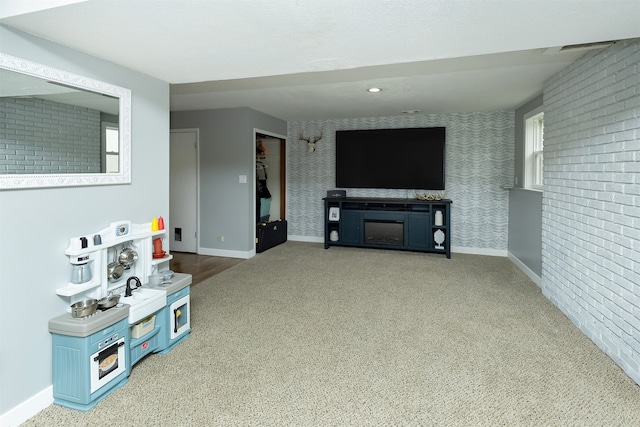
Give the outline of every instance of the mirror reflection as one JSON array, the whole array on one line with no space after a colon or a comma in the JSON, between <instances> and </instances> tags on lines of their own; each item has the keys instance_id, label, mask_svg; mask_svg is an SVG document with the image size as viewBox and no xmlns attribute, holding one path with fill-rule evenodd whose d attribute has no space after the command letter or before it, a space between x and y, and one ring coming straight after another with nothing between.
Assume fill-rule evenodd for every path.
<instances>
[{"instance_id":1,"label":"mirror reflection","mask_svg":"<svg viewBox=\"0 0 640 427\"><path fill-rule=\"evenodd\" d=\"M120 154L121 150L119 98L61 83L0 68L0 174L120 174Z\"/></svg>"}]
</instances>

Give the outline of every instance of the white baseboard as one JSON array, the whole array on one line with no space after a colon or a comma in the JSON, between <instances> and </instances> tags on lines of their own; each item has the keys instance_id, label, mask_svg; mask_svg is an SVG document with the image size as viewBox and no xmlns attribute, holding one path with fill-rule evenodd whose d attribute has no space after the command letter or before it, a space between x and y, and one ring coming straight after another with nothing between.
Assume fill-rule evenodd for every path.
<instances>
[{"instance_id":1,"label":"white baseboard","mask_svg":"<svg viewBox=\"0 0 640 427\"><path fill-rule=\"evenodd\" d=\"M507 250L502 250L486 248L461 247L452 246L450 251L453 253L457 253L479 255L495 256L506 257L507 255Z\"/></svg>"},{"instance_id":2,"label":"white baseboard","mask_svg":"<svg viewBox=\"0 0 640 427\"><path fill-rule=\"evenodd\" d=\"M304 242L317 243L324 243L324 238L322 237L308 236L301 236L289 235L287 240Z\"/></svg>"},{"instance_id":3,"label":"white baseboard","mask_svg":"<svg viewBox=\"0 0 640 427\"><path fill-rule=\"evenodd\" d=\"M460 253L480 255L507 257L507 250L501 250L482 248L463 247L459 247L451 246L451 253ZM289 235L287 240L295 241L315 243L324 243L324 237L308 236L303 236Z\"/></svg>"},{"instance_id":4,"label":"white baseboard","mask_svg":"<svg viewBox=\"0 0 640 427\"><path fill-rule=\"evenodd\" d=\"M197 254L212 256L228 257L232 258L249 259L256 255L255 249L250 251L239 251L204 248L200 247ZM508 250L503 250L484 248L463 247L451 246L451 253L456 253L480 255L508 257ZM324 238L315 236L305 236L289 235L286 239L293 241L315 243L324 243Z\"/></svg>"},{"instance_id":5,"label":"white baseboard","mask_svg":"<svg viewBox=\"0 0 640 427\"><path fill-rule=\"evenodd\" d=\"M538 287L542 288L542 282L541 277L536 274L528 267L521 261L519 259L509 252L508 254L508 258L534 282Z\"/></svg>"},{"instance_id":6,"label":"white baseboard","mask_svg":"<svg viewBox=\"0 0 640 427\"><path fill-rule=\"evenodd\" d=\"M245 251L225 250L208 248L198 247L198 254L202 255L234 258L247 259L252 258L256 254L255 250Z\"/></svg>"},{"instance_id":7,"label":"white baseboard","mask_svg":"<svg viewBox=\"0 0 640 427\"><path fill-rule=\"evenodd\" d=\"M4 414L0 415L0 426L7 427L11 427L18 426L30 418L36 415L41 411L53 403L53 386L51 385L43 390Z\"/></svg>"}]
</instances>

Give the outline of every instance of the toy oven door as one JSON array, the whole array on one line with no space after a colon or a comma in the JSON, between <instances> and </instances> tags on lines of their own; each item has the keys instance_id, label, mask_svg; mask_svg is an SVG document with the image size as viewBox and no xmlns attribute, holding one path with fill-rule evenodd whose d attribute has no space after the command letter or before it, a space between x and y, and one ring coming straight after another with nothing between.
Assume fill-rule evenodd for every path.
<instances>
[{"instance_id":1,"label":"toy oven door","mask_svg":"<svg viewBox=\"0 0 640 427\"><path fill-rule=\"evenodd\" d=\"M190 295L187 295L170 304L170 310L169 315L171 319L170 322L170 339L174 339L178 337L183 333L190 330Z\"/></svg>"},{"instance_id":2,"label":"toy oven door","mask_svg":"<svg viewBox=\"0 0 640 427\"><path fill-rule=\"evenodd\" d=\"M90 392L93 393L127 370L126 369L125 338L123 337L107 347L95 353L90 356L90 369L91 383Z\"/></svg>"}]
</instances>

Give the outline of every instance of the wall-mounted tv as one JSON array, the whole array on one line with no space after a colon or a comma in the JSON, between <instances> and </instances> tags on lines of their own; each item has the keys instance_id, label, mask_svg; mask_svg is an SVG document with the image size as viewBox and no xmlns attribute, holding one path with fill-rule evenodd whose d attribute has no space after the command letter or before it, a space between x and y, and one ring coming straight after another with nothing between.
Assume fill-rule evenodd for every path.
<instances>
[{"instance_id":1,"label":"wall-mounted tv","mask_svg":"<svg viewBox=\"0 0 640 427\"><path fill-rule=\"evenodd\" d=\"M336 188L370 188L445 190L445 127L432 127L430 128L414 128L336 131Z\"/></svg>"}]
</instances>

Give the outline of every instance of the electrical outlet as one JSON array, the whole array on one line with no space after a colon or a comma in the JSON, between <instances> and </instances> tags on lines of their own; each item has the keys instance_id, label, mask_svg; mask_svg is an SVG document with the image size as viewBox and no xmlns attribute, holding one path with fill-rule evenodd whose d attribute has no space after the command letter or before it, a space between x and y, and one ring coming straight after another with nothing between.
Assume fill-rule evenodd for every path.
<instances>
[{"instance_id":1,"label":"electrical outlet","mask_svg":"<svg viewBox=\"0 0 640 427\"><path fill-rule=\"evenodd\" d=\"M224 240L224 236L218 236L217 239L218 241L223 242Z\"/></svg>"}]
</instances>

